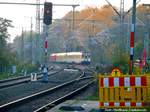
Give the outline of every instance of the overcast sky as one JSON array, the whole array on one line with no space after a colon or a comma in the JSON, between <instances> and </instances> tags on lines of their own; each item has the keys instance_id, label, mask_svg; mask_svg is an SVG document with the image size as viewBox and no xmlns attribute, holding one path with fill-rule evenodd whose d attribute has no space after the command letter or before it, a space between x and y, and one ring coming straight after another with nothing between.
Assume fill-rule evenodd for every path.
<instances>
[{"instance_id":1,"label":"overcast sky","mask_svg":"<svg viewBox=\"0 0 150 112\"><path fill-rule=\"evenodd\" d=\"M30 30L31 18L32 16L34 25L33 28L34 31L35 29L35 24L36 8L35 6L31 6L15 5L4 5L0 4L0 17L6 18L12 20L13 22L14 28L9 29L9 33L11 34L11 40L10 40L11 42L16 35L20 35L21 33L22 28L29 31ZM52 2L54 4L79 4L80 6L76 8L76 10L80 10L88 6L99 7L100 7L108 3L104 0L46 0L48 2ZM53 18L60 18L64 16L65 14L71 10L72 10L72 7L65 7L55 6L53 9ZM19 2L36 3L36 0L0 0L0 2ZM121 0L108 0L111 4L115 6L119 9L120 1ZM132 1L134 0L124 0L125 2L125 7L126 11L128 9L132 6ZM144 3L149 4L150 4L150 0L141 0L140 4ZM41 0L40 0L42 4L45 0Z\"/></svg>"}]
</instances>

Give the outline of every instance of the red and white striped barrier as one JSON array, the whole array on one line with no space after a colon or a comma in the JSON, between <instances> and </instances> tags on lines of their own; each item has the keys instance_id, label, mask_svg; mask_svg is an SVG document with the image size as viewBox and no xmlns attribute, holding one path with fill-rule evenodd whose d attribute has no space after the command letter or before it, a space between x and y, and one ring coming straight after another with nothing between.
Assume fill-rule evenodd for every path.
<instances>
[{"instance_id":1,"label":"red and white striped barrier","mask_svg":"<svg viewBox=\"0 0 150 112\"><path fill-rule=\"evenodd\" d=\"M100 107L115 107L113 106L118 107L140 107L144 106L144 102L100 102Z\"/></svg>"},{"instance_id":2,"label":"red and white striped barrier","mask_svg":"<svg viewBox=\"0 0 150 112\"><path fill-rule=\"evenodd\" d=\"M127 76L129 77L126 76L124 77L101 77L100 80L100 87L121 87L125 86L123 87L138 86L147 86L146 76L138 76L140 77L136 76Z\"/></svg>"}]
</instances>

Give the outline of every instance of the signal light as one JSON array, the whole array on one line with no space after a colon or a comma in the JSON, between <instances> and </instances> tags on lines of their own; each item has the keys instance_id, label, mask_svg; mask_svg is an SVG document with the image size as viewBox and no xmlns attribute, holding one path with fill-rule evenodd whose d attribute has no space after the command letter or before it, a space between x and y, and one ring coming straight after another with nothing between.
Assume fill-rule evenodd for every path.
<instances>
[{"instance_id":1,"label":"signal light","mask_svg":"<svg viewBox=\"0 0 150 112\"><path fill-rule=\"evenodd\" d=\"M44 24L49 25L52 23L52 3L50 2L45 2L44 5L44 19L43 20Z\"/></svg>"}]
</instances>

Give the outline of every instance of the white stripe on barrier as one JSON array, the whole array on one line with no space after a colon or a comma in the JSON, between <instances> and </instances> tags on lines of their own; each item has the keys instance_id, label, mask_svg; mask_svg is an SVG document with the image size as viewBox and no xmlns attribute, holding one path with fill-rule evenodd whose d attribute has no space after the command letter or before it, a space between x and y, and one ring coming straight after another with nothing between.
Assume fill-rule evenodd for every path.
<instances>
[{"instance_id":1,"label":"white stripe on barrier","mask_svg":"<svg viewBox=\"0 0 150 112\"><path fill-rule=\"evenodd\" d=\"M119 102L115 102L114 105L115 106L120 106L120 103Z\"/></svg>"},{"instance_id":2,"label":"white stripe on barrier","mask_svg":"<svg viewBox=\"0 0 150 112\"><path fill-rule=\"evenodd\" d=\"M141 86L141 77L136 77L135 80L135 86Z\"/></svg>"},{"instance_id":3,"label":"white stripe on barrier","mask_svg":"<svg viewBox=\"0 0 150 112\"><path fill-rule=\"evenodd\" d=\"M125 102L125 106L131 106L131 103L129 102Z\"/></svg>"},{"instance_id":4,"label":"white stripe on barrier","mask_svg":"<svg viewBox=\"0 0 150 112\"><path fill-rule=\"evenodd\" d=\"M109 106L109 103L108 102L104 102L104 106Z\"/></svg>"},{"instance_id":5,"label":"white stripe on barrier","mask_svg":"<svg viewBox=\"0 0 150 112\"><path fill-rule=\"evenodd\" d=\"M114 85L115 87L119 87L119 78L114 78Z\"/></svg>"},{"instance_id":6,"label":"white stripe on barrier","mask_svg":"<svg viewBox=\"0 0 150 112\"><path fill-rule=\"evenodd\" d=\"M136 105L137 106L142 106L142 103L141 102L137 102Z\"/></svg>"},{"instance_id":7,"label":"white stripe on barrier","mask_svg":"<svg viewBox=\"0 0 150 112\"><path fill-rule=\"evenodd\" d=\"M109 87L109 85L108 78L104 78L104 82L102 83L104 83L104 87Z\"/></svg>"},{"instance_id":8,"label":"white stripe on barrier","mask_svg":"<svg viewBox=\"0 0 150 112\"><path fill-rule=\"evenodd\" d=\"M124 80L124 86L126 87L130 86L130 78L129 77L125 77Z\"/></svg>"}]
</instances>

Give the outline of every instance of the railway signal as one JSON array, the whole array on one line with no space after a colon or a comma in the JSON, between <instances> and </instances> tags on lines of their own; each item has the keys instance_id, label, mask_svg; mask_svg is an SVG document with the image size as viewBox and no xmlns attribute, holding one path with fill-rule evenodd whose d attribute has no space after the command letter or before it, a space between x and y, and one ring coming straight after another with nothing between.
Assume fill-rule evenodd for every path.
<instances>
[{"instance_id":1,"label":"railway signal","mask_svg":"<svg viewBox=\"0 0 150 112\"><path fill-rule=\"evenodd\" d=\"M52 23L52 8L53 4L50 2L45 2L44 5L44 19L43 20L44 24L49 25Z\"/></svg>"},{"instance_id":2,"label":"railway signal","mask_svg":"<svg viewBox=\"0 0 150 112\"><path fill-rule=\"evenodd\" d=\"M45 40L44 44L45 50L45 65L43 69L43 81L46 82L48 81L48 77L47 62L47 58L48 52L47 54L48 50L48 31L49 33L48 29L49 31L49 26L52 22L52 8L53 4L50 2L45 2L44 5L44 17L43 21L45 25L44 27L46 28L44 28Z\"/></svg>"}]
</instances>

